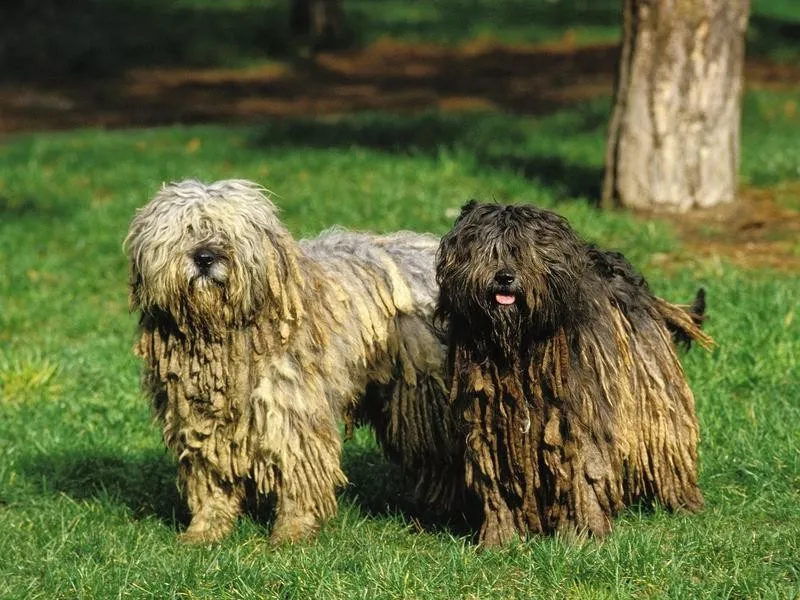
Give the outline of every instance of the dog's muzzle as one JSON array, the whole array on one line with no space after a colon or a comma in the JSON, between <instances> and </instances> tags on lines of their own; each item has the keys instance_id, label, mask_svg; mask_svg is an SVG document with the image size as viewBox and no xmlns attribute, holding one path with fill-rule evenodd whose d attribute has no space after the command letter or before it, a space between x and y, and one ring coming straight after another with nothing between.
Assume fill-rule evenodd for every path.
<instances>
[{"instance_id":1,"label":"dog's muzzle","mask_svg":"<svg viewBox=\"0 0 800 600\"><path fill-rule=\"evenodd\" d=\"M511 271L504 269L497 272L494 277L494 285L491 287L494 294L494 300L497 305L504 306L510 306L515 304L517 300L518 287L516 275Z\"/></svg>"},{"instance_id":2,"label":"dog's muzzle","mask_svg":"<svg viewBox=\"0 0 800 600\"><path fill-rule=\"evenodd\" d=\"M192 258L201 275L208 275L211 269L218 258L218 254L210 249L199 249L194 254Z\"/></svg>"},{"instance_id":3,"label":"dog's muzzle","mask_svg":"<svg viewBox=\"0 0 800 600\"><path fill-rule=\"evenodd\" d=\"M189 256L192 268L189 277L192 286L198 285L202 287L212 283L218 286L225 286L228 276L228 260L225 254L216 249L205 246L196 249Z\"/></svg>"},{"instance_id":4,"label":"dog's muzzle","mask_svg":"<svg viewBox=\"0 0 800 600\"><path fill-rule=\"evenodd\" d=\"M207 249L201 249L194 253L193 260L198 269L202 271L208 271L217 259L217 253Z\"/></svg>"}]
</instances>

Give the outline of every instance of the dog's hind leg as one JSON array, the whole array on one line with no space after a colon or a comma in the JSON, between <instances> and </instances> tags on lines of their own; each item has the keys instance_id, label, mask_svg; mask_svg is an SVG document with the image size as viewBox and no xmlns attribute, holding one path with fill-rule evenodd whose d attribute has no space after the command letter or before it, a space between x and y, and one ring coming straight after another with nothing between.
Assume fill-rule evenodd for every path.
<instances>
[{"instance_id":1,"label":"dog's hind leg","mask_svg":"<svg viewBox=\"0 0 800 600\"><path fill-rule=\"evenodd\" d=\"M216 473L202 464L200 460L183 460L180 469L179 479L185 492L192 518L188 528L178 537L181 542L195 544L211 543L220 540L229 534L242 510L244 495L243 485L224 480Z\"/></svg>"}]
</instances>

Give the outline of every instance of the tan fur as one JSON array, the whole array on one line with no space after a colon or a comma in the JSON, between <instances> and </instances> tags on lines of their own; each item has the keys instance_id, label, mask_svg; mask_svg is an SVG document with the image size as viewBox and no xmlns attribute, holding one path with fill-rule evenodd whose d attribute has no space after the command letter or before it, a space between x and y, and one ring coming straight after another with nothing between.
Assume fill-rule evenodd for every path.
<instances>
[{"instance_id":1,"label":"tan fur","mask_svg":"<svg viewBox=\"0 0 800 600\"><path fill-rule=\"evenodd\" d=\"M570 386L571 369L567 360L567 338L563 329L530 359L526 386L517 371L500 371L493 365L469 365L469 377L454 383L454 394L462 400L467 428L467 486L488 501L478 538L487 546L506 542L514 535L559 531L566 533L589 532L600 536L611 531L611 518L625 506L640 499L657 499L668 509L697 511L704 503L697 485L697 456L698 432L693 398L667 329L656 322L647 335L636 335L625 315L608 304L605 310L613 322L610 332L604 324L596 324L597 337L589 333L580 339L581 349L573 369L594 371L603 394L612 401L607 414L600 414L592 386ZM709 338L689 320L686 325L693 338L703 342ZM614 335L617 346L609 346L602 341L607 333ZM500 499L510 495L517 500L513 506Z\"/></svg>"},{"instance_id":2,"label":"tan fur","mask_svg":"<svg viewBox=\"0 0 800 600\"><path fill-rule=\"evenodd\" d=\"M186 496L193 519L181 539L192 542L215 541L231 531L249 490L264 498L274 497L276 514L271 537L274 542L305 538L336 511L335 489L346 481L340 466L341 443L336 420L352 412L369 387L379 393L415 395L444 390L441 374L443 347L429 324L435 296L433 269L437 238L405 232L384 236L336 231L297 244L280 222L264 189L248 181L232 180L206 185L192 180L166 186L134 218L124 245L131 261L130 306L141 313L136 353L144 359L144 389L151 395L166 445L179 457L179 484ZM215 258L206 272L200 267L197 256L202 250ZM403 328L417 333L411 345L399 334Z\"/></svg>"}]
</instances>

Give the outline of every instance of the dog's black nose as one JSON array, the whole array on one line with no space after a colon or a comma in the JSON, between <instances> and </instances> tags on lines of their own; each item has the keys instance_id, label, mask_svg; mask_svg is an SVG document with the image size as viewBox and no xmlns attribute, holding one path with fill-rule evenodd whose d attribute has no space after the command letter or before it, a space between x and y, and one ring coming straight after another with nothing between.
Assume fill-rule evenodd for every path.
<instances>
[{"instance_id":1,"label":"dog's black nose","mask_svg":"<svg viewBox=\"0 0 800 600\"><path fill-rule=\"evenodd\" d=\"M196 251L193 258L196 265L202 270L206 270L213 264L217 257L216 253L210 250L206 249L203 249Z\"/></svg>"},{"instance_id":2,"label":"dog's black nose","mask_svg":"<svg viewBox=\"0 0 800 600\"><path fill-rule=\"evenodd\" d=\"M498 272L495 276L495 281L500 285L504 286L508 286L514 283L515 279L515 276L512 272L505 270Z\"/></svg>"}]
</instances>

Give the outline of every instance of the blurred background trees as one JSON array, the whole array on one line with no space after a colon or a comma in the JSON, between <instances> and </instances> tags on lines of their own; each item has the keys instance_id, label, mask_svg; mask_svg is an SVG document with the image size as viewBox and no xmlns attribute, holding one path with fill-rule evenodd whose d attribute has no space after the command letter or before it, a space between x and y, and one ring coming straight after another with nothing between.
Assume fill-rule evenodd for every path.
<instances>
[{"instance_id":1,"label":"blurred background trees","mask_svg":"<svg viewBox=\"0 0 800 600\"><path fill-rule=\"evenodd\" d=\"M469 142L480 160L545 180L566 196L582 196L606 208L627 207L676 212L735 201L738 176L745 37L748 50L748 74L785 91L800 78L800 4L795 0L769 0L756 4L748 21L749 0L376 0L70 0L23 0L0 4L0 118L18 129L48 119L64 124L158 124L257 119L271 116L339 114L361 110L435 110L442 130L456 130L449 138L436 138L436 127L404 134L403 144L431 147ZM582 117L586 140L565 133L559 140L564 153L516 129L514 137L486 134L479 144L465 128L447 126L449 116L484 111L464 119L474 125L498 121L499 114L534 119L570 108ZM776 169L795 172L794 155L789 149L777 157ZM793 101L786 99L785 115L791 119ZM330 48L347 48L340 55Z\"/></svg>"},{"instance_id":2,"label":"blurred background trees","mask_svg":"<svg viewBox=\"0 0 800 600\"><path fill-rule=\"evenodd\" d=\"M290 27L293 34L307 39L312 46L316 48L335 46L343 39L344 31L344 12L342 0L290 0Z\"/></svg>"},{"instance_id":3,"label":"blurred background trees","mask_svg":"<svg viewBox=\"0 0 800 600\"><path fill-rule=\"evenodd\" d=\"M744 46L751 0L621 0L622 41L605 153L605 172L600 203L604 209L623 207L656 211L677 212L729 203L735 200L740 159L740 127L743 86ZM291 32L309 39L312 47L330 46L343 37L344 13L341 0L291 0Z\"/></svg>"}]
</instances>

